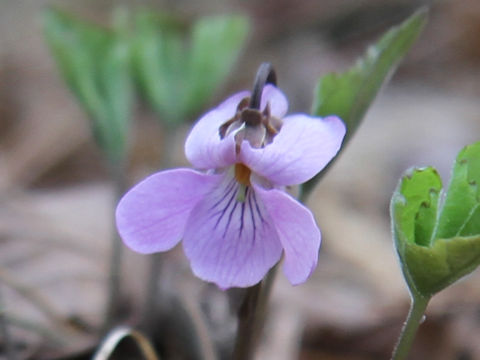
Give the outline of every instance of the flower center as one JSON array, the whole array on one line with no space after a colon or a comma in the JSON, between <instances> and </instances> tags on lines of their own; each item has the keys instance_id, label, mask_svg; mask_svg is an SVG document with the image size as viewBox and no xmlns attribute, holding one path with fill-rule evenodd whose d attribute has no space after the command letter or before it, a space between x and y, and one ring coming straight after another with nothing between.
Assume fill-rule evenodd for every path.
<instances>
[{"instance_id":1,"label":"flower center","mask_svg":"<svg viewBox=\"0 0 480 360\"><path fill-rule=\"evenodd\" d=\"M252 148L262 148L271 143L276 135L280 131L282 124L281 120L271 115L268 100L264 110L261 109L261 104L262 96L265 85L270 84L275 87L277 83L276 74L271 64L267 63L262 63L256 75L252 92L250 97L245 97L239 103L235 115L220 126L218 130L221 139L223 139L228 135L233 133L235 141L235 150L238 155L244 140L248 141Z\"/></svg>"},{"instance_id":2,"label":"flower center","mask_svg":"<svg viewBox=\"0 0 480 360\"><path fill-rule=\"evenodd\" d=\"M234 168L235 172L235 178L237 182L245 186L250 186L250 179L251 171L248 167L241 163L237 163Z\"/></svg>"},{"instance_id":3,"label":"flower center","mask_svg":"<svg viewBox=\"0 0 480 360\"><path fill-rule=\"evenodd\" d=\"M253 148L261 148L271 143L276 134L280 131L283 122L270 114L270 108L268 104L262 112L248 107L249 98L245 98L239 103L235 116L220 126L219 131L220 136L222 139L231 133L236 131L235 138L237 154L239 153L241 144L246 139Z\"/></svg>"}]
</instances>

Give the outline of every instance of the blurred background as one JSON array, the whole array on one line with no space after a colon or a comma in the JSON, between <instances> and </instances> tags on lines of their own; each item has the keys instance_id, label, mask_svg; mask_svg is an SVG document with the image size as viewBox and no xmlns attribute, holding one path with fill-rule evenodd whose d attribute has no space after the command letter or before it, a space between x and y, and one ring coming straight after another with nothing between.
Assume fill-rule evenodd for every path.
<instances>
[{"instance_id":1,"label":"blurred background","mask_svg":"<svg viewBox=\"0 0 480 360\"><path fill-rule=\"evenodd\" d=\"M460 148L480 139L480 2L475 0L447 1L393 0L212 1L193 1L19 0L0 2L0 287L2 306L10 316L10 335L23 359L86 359L98 342L97 332L105 306L110 239L113 223L113 189L100 152L93 141L86 116L60 76L42 34L41 11L50 4L98 24L109 24L113 9L121 5L133 10L140 7L173 13L188 22L209 14L244 14L252 20L248 42L226 82L217 92L204 111L235 91L249 89L259 63L269 60L276 69L280 85L290 101L290 112L309 112L317 79L327 72L346 70L386 29L402 21L423 4L431 7L429 23L387 87L377 99L353 140L319 185L308 202L322 230L323 240L318 269L306 284L292 288L281 274L277 279L271 299L271 308L258 359L388 359L409 306L408 295L393 249L388 206L393 191L403 171L413 166L435 166L447 184L450 168ZM480 359L480 276L478 271L433 299L410 359ZM128 171L130 185L159 168L164 132L153 111L141 99L135 102ZM176 264L165 277L173 289L191 299L184 307L194 313L207 309L213 323L228 312L222 296L192 277L180 247L166 257ZM147 258L128 252L124 269L125 321L134 324L145 294ZM187 165L183 152L183 140L199 113L176 131L169 155L176 166ZM225 325L231 333L232 325L217 323L214 333L220 341Z\"/></svg>"}]
</instances>

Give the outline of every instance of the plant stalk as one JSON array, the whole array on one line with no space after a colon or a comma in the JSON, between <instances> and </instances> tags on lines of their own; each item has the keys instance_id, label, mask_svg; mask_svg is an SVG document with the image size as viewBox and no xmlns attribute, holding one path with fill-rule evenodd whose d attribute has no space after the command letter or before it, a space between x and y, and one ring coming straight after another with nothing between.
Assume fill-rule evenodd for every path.
<instances>
[{"instance_id":1,"label":"plant stalk","mask_svg":"<svg viewBox=\"0 0 480 360\"><path fill-rule=\"evenodd\" d=\"M162 271L162 253L155 253L149 256L149 263L146 295L141 322L141 327L148 335L152 335L156 321L158 317L158 308L160 300L159 295L159 287L160 275Z\"/></svg>"},{"instance_id":2,"label":"plant stalk","mask_svg":"<svg viewBox=\"0 0 480 360\"><path fill-rule=\"evenodd\" d=\"M420 295L412 295L411 306L406 320L403 327L399 338L392 355L392 360L401 360L406 359L411 347L419 326L423 320L424 314L430 298L426 298Z\"/></svg>"},{"instance_id":3,"label":"plant stalk","mask_svg":"<svg viewBox=\"0 0 480 360\"><path fill-rule=\"evenodd\" d=\"M269 272L262 282L247 289L243 302L238 312L238 327L235 345L233 351L233 360L248 360L253 359L255 352L257 343L263 329L266 317L266 310L273 283L275 278L278 264L269 271Z\"/></svg>"},{"instance_id":4,"label":"plant stalk","mask_svg":"<svg viewBox=\"0 0 480 360\"><path fill-rule=\"evenodd\" d=\"M149 267L146 293L146 297L141 320L142 327L147 334L151 334L157 318L159 304L162 300L160 296L160 288L159 283L161 276L163 264L163 253L154 253L149 257L150 262ZM172 156L173 150L175 143L175 138L176 126L165 126L163 133L163 143L161 163L160 169L162 170L172 166L173 161Z\"/></svg>"},{"instance_id":5,"label":"plant stalk","mask_svg":"<svg viewBox=\"0 0 480 360\"><path fill-rule=\"evenodd\" d=\"M235 345L233 351L233 360L248 360L253 358L258 339L262 331L266 316L266 307L276 273L277 264L268 273L264 280L258 284L247 289L242 303L238 312L238 327ZM260 110L261 101L263 90L266 84L277 85L277 79L275 71L273 67L270 63L262 63L259 68L256 75L250 99L249 108L252 109Z\"/></svg>"},{"instance_id":6,"label":"plant stalk","mask_svg":"<svg viewBox=\"0 0 480 360\"><path fill-rule=\"evenodd\" d=\"M122 241L117 231L115 225L113 227L111 243L110 264L108 288L108 299L104 324L103 327L103 332L106 332L110 330L120 312L121 302L121 270L124 250ZM110 163L110 171L111 177L114 187L114 208L115 208L119 200L123 195L126 189L126 174L124 161L120 161L117 163Z\"/></svg>"}]
</instances>

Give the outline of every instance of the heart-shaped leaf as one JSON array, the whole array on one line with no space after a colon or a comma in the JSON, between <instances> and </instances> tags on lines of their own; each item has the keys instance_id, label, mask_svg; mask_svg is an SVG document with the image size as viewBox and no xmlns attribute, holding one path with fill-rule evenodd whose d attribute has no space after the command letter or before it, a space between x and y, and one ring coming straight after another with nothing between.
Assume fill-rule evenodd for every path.
<instances>
[{"instance_id":1,"label":"heart-shaped leaf","mask_svg":"<svg viewBox=\"0 0 480 360\"><path fill-rule=\"evenodd\" d=\"M418 294L428 298L474 270L480 263L480 220L477 182L480 181L480 141L463 149L458 156L452 174L452 178L445 196L443 205L439 207L442 195L441 181L434 168L413 169L403 177L393 195L391 205L392 225L396 247L404 275L412 294Z\"/></svg>"}]
</instances>

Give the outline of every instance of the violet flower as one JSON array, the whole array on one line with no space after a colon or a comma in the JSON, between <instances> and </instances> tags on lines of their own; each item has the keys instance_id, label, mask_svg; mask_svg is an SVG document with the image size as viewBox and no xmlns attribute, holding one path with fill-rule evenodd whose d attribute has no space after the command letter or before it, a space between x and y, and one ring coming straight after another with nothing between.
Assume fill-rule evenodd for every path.
<instances>
[{"instance_id":1,"label":"violet flower","mask_svg":"<svg viewBox=\"0 0 480 360\"><path fill-rule=\"evenodd\" d=\"M196 276L206 281L216 283L220 288L247 287L258 283L279 260L284 252L284 272L290 282L295 285L304 282L316 267L321 235L311 212L285 191L287 186L301 184L316 175L338 152L345 134L345 126L337 116L319 118L301 114L285 116L288 104L284 94L272 84L261 87L256 100L246 91L237 93L203 116L192 129L185 143L186 156L197 170L182 168L162 171L148 177L134 187L121 199L116 212L117 228L126 245L135 251L146 254L171 250L182 238L184 251Z\"/></svg>"}]
</instances>

